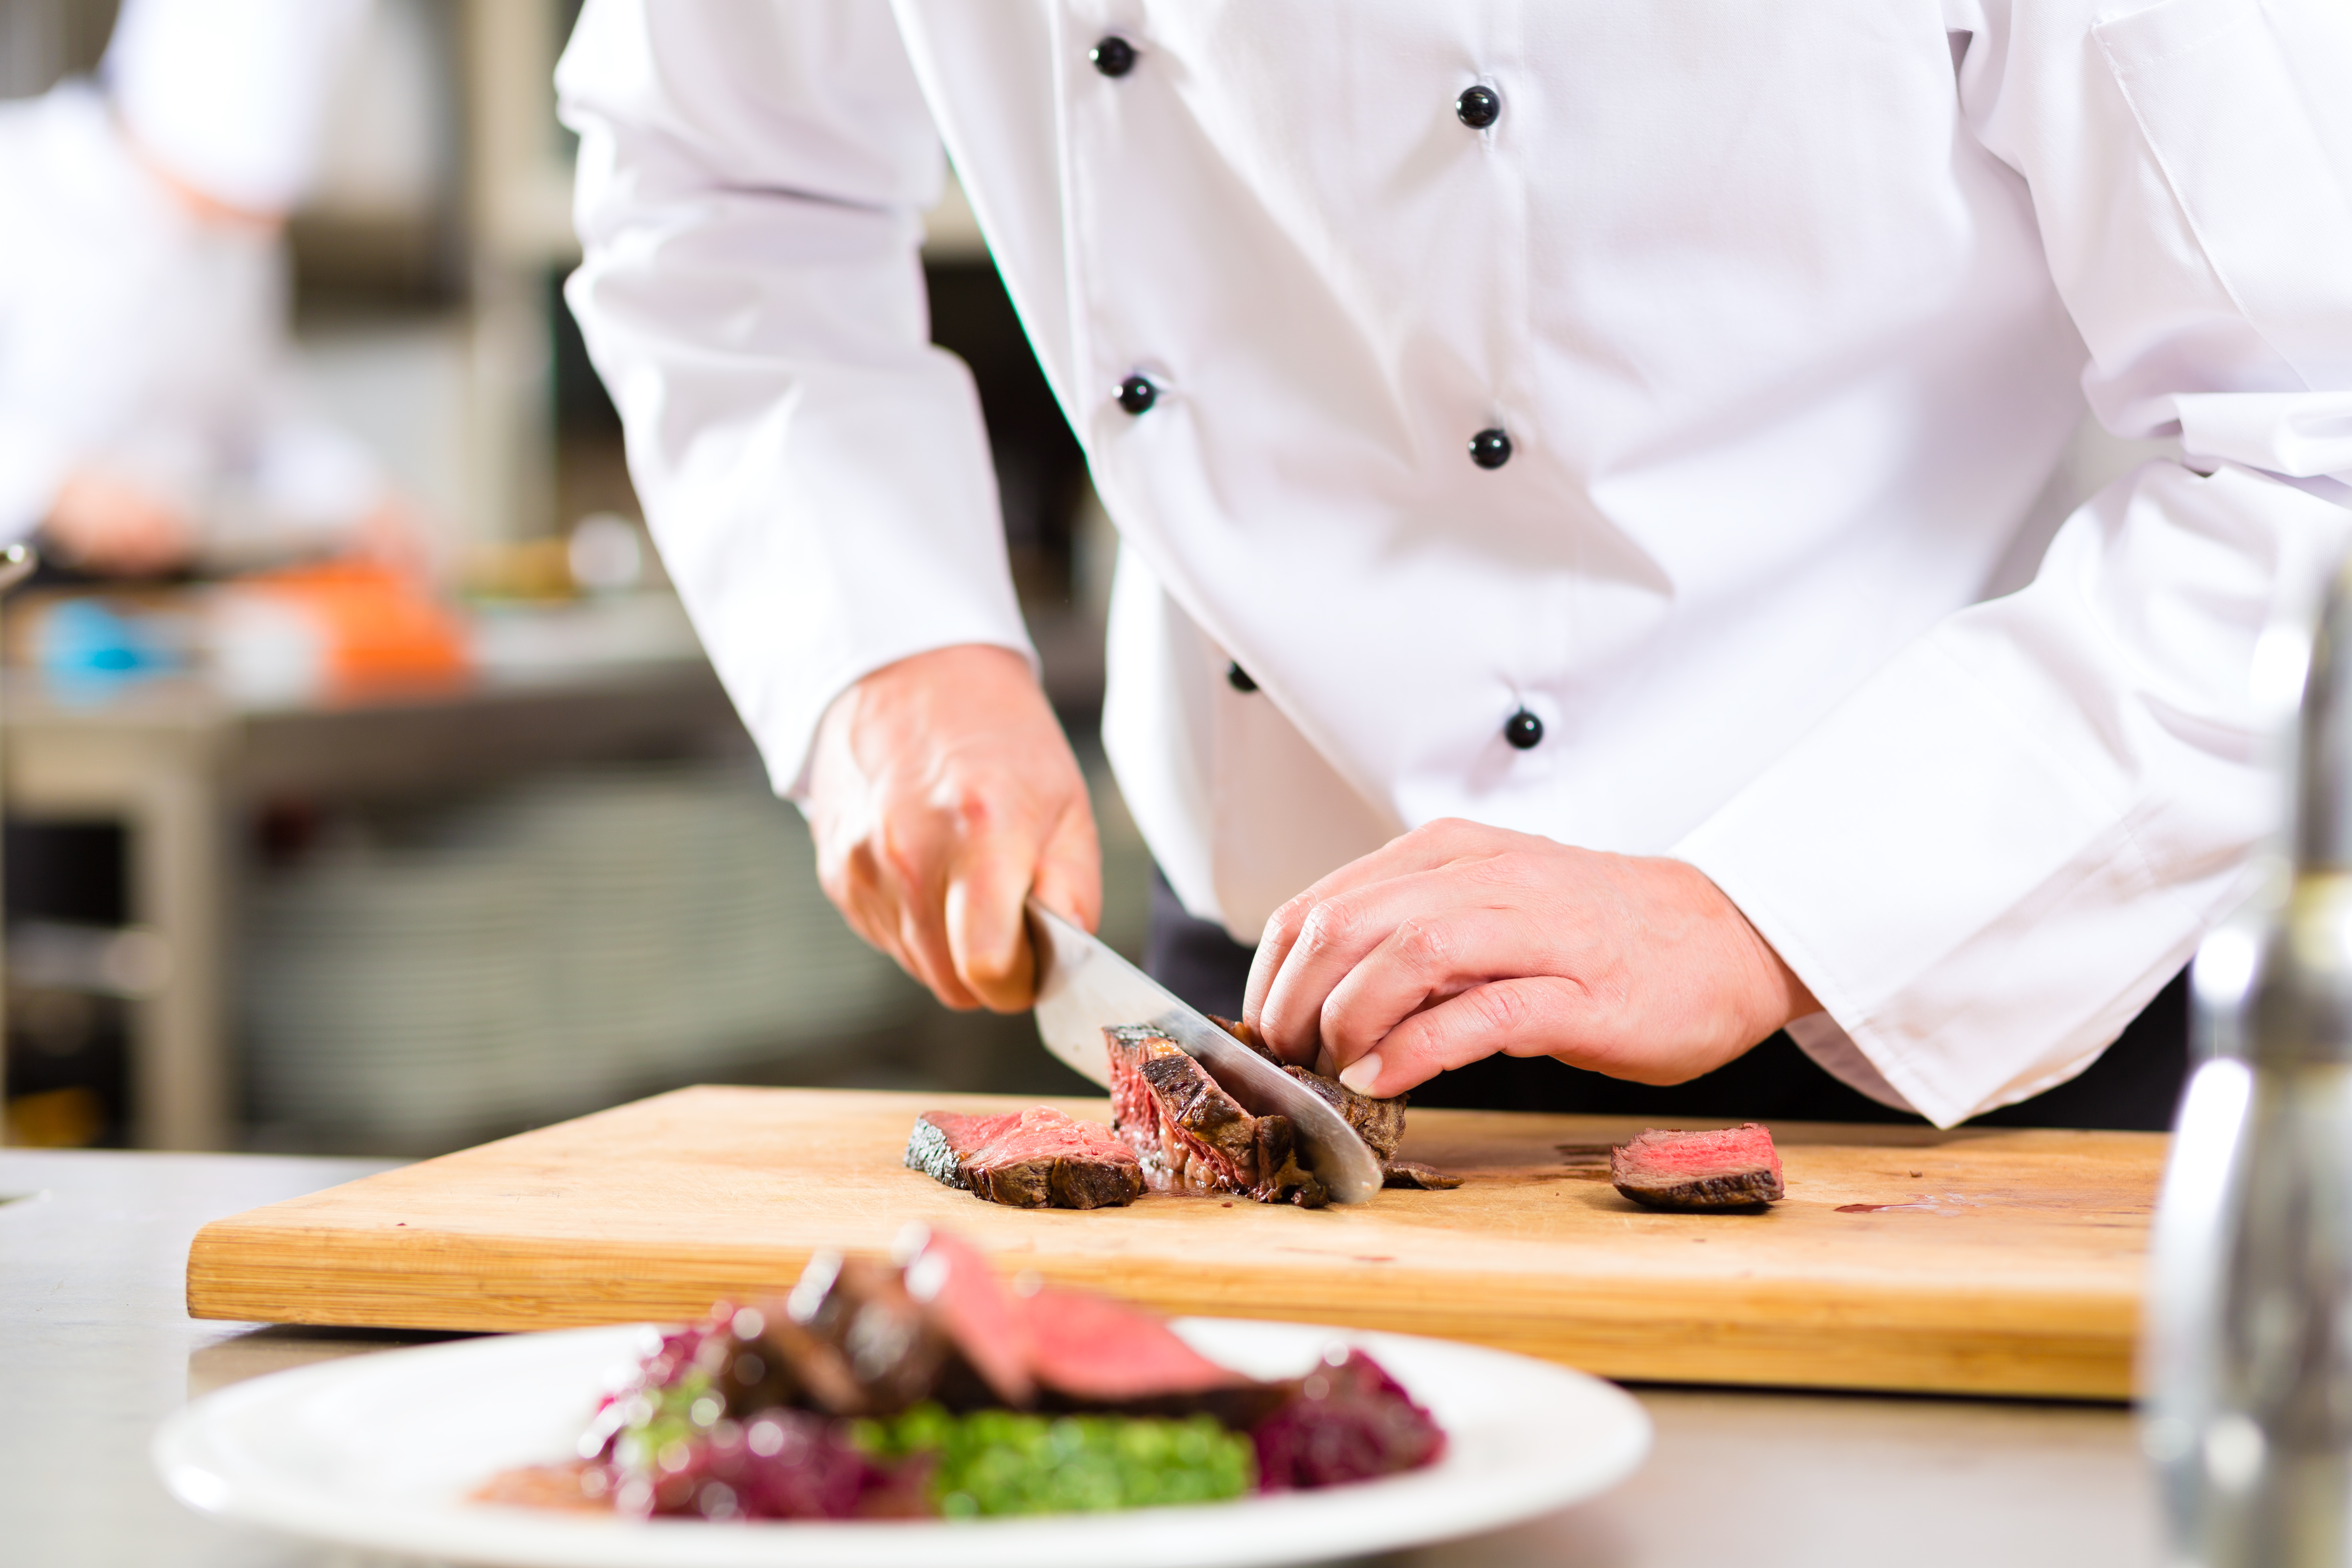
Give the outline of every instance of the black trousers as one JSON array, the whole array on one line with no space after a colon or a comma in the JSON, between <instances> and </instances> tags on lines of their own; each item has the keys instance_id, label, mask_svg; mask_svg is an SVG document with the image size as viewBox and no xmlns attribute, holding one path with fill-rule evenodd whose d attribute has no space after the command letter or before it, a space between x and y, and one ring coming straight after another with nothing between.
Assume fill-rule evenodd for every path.
<instances>
[{"instance_id":1,"label":"black trousers","mask_svg":"<svg viewBox=\"0 0 2352 1568\"><path fill-rule=\"evenodd\" d=\"M1493 1057L1442 1075L1411 1092L1414 1105L1693 1119L1919 1123L1922 1118L1885 1107L1854 1090L1816 1065L1784 1034L1778 1034L1729 1064L1687 1083L1661 1088L1613 1079L1546 1058ZM2047 1126L2159 1131L2169 1129L2188 1068L2188 1005L2185 973L2169 983L2089 1069L2044 1094L1979 1117L1975 1125ZM1190 917L1155 868L1144 966L1154 978L1199 1009L1238 1018L1253 952L1216 925Z\"/></svg>"}]
</instances>

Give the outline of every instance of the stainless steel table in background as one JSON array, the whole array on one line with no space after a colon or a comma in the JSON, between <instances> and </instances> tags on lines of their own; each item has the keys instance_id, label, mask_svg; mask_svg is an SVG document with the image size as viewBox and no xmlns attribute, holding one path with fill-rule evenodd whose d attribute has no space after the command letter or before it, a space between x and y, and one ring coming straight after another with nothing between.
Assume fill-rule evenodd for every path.
<instances>
[{"instance_id":1,"label":"stainless steel table in background","mask_svg":"<svg viewBox=\"0 0 2352 1568\"><path fill-rule=\"evenodd\" d=\"M1711 1568L1734 1561L1747 1568L1979 1567L2127 1568L2158 1562L2153 1493L2125 1410L2105 1406L1646 1388L1636 1391L1657 1424L1657 1446L1643 1470L1610 1495L1517 1529L1401 1556L1396 1568ZM362 1175L377 1166L359 1162L236 1156L0 1152L0 1379L10 1414L0 1425L0 1556L12 1563L101 1568L356 1568L351 1554L232 1530L179 1509L161 1489L146 1457L153 1426L195 1394L288 1365L387 1349L407 1337L196 1322L184 1314L184 1273L189 1241L203 1221Z\"/></svg>"},{"instance_id":2,"label":"stainless steel table in background","mask_svg":"<svg viewBox=\"0 0 2352 1568\"><path fill-rule=\"evenodd\" d=\"M244 824L256 805L287 797L353 805L446 796L545 769L740 740L741 728L708 664L698 657L586 667L524 678L483 677L445 690L265 707L242 705L193 676L137 681L89 702L61 701L38 676L12 669L0 685L0 796L10 812L34 816L114 818L128 829L131 920L161 941L160 981L131 1007L131 1142L144 1149L204 1150L234 1147L234 1084L228 1041L233 892Z\"/></svg>"}]
</instances>

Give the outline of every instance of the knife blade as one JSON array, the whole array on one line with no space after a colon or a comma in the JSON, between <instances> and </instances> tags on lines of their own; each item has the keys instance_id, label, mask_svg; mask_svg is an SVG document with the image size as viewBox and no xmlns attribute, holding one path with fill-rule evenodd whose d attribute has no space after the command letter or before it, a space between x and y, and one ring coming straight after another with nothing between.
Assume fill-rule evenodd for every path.
<instances>
[{"instance_id":1,"label":"knife blade","mask_svg":"<svg viewBox=\"0 0 2352 1568\"><path fill-rule=\"evenodd\" d=\"M1041 1037L1050 1052L1092 1081L1108 1087L1109 1072L1104 1026L1147 1025L1194 1058L1224 1091L1254 1115L1280 1114L1289 1119L1306 1165L1322 1181L1334 1203L1367 1202L1382 1185L1379 1161L1341 1115L1311 1089L1237 1040L1091 935L1031 898L1026 906L1037 965L1035 1015Z\"/></svg>"}]
</instances>

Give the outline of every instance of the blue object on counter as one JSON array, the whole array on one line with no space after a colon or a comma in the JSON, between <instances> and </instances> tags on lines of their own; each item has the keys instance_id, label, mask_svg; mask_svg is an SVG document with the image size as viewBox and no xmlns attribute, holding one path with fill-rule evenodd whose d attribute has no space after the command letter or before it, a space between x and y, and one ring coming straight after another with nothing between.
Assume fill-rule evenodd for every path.
<instances>
[{"instance_id":1,"label":"blue object on counter","mask_svg":"<svg viewBox=\"0 0 2352 1568\"><path fill-rule=\"evenodd\" d=\"M123 614L98 598L75 598L55 603L42 614L34 629L35 661L63 697L88 700L101 698L130 681L178 668L180 654L160 629L139 616Z\"/></svg>"}]
</instances>

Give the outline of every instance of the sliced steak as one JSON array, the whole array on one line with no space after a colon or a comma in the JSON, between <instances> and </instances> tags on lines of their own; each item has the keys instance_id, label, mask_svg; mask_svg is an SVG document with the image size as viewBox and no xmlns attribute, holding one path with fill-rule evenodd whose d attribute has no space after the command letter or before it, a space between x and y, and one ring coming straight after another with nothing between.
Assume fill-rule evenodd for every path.
<instances>
[{"instance_id":1,"label":"sliced steak","mask_svg":"<svg viewBox=\"0 0 2352 1568\"><path fill-rule=\"evenodd\" d=\"M1134 1151L1100 1123L1073 1119L1055 1109L1042 1106L996 1116L970 1116L943 1111L927 1111L918 1118L904 1155L904 1163L945 1184L1012 1206L1087 1208L1127 1205L1144 1191L1144 1175Z\"/></svg>"},{"instance_id":2,"label":"sliced steak","mask_svg":"<svg viewBox=\"0 0 2352 1568\"><path fill-rule=\"evenodd\" d=\"M997 1400L1009 1406L1024 1407L1034 1401L1034 1323L1021 1298L1004 1289L984 1255L969 1243L925 1226L909 1226L902 1234L893 1254L904 1259L903 1283L908 1293L950 1340Z\"/></svg>"},{"instance_id":3,"label":"sliced steak","mask_svg":"<svg viewBox=\"0 0 2352 1568\"><path fill-rule=\"evenodd\" d=\"M854 1405L832 1407L830 1414L889 1415L933 1397L954 1409L985 1404L992 1394L986 1378L963 1357L948 1323L908 1291L899 1270L876 1260L821 1251L812 1258L784 1304L782 1316L765 1311L755 1351L799 1370L830 1359L846 1369L857 1393Z\"/></svg>"},{"instance_id":4,"label":"sliced steak","mask_svg":"<svg viewBox=\"0 0 2352 1568\"><path fill-rule=\"evenodd\" d=\"M1784 1190L1782 1169L1768 1129L1750 1121L1736 1129L1706 1131L1645 1131L1629 1142L1611 1149L1611 1182L1622 1194L1648 1206L1674 1210L1757 1209L1782 1198Z\"/></svg>"},{"instance_id":5,"label":"sliced steak","mask_svg":"<svg viewBox=\"0 0 2352 1568\"><path fill-rule=\"evenodd\" d=\"M1003 1286L978 1248L936 1230L911 1227L899 1242L906 1289L955 1343L965 1363L984 1374L999 1402L1011 1406L1177 1416L1206 1412L1236 1430L1245 1429L1281 1403L1281 1385L1263 1384L1201 1355L1154 1314L1097 1296L1045 1287L1031 1278L1011 1290Z\"/></svg>"},{"instance_id":6,"label":"sliced steak","mask_svg":"<svg viewBox=\"0 0 2352 1568\"><path fill-rule=\"evenodd\" d=\"M1348 1089L1337 1079L1287 1063L1284 1069L1331 1105L1384 1163L1392 1159L1404 1135L1407 1096L1372 1098Z\"/></svg>"},{"instance_id":7,"label":"sliced steak","mask_svg":"<svg viewBox=\"0 0 2352 1568\"><path fill-rule=\"evenodd\" d=\"M1210 1020L1306 1086L1336 1110L1384 1165L1393 1158L1404 1134L1407 1095L1376 1099L1355 1092L1334 1079L1278 1059L1247 1024L1208 1014Z\"/></svg>"},{"instance_id":8,"label":"sliced steak","mask_svg":"<svg viewBox=\"0 0 2352 1568\"><path fill-rule=\"evenodd\" d=\"M918 1226L900 1236L894 1265L828 1252L814 1257L790 1295L740 1309L720 1302L703 1321L666 1334L629 1384L608 1396L579 1444L583 1464L508 1473L477 1494L487 1500L717 1518L865 1518L913 1516L928 1510L929 1459L875 1459L855 1441L841 1417L887 1417L930 1400L956 1414L1004 1409L1181 1417L1204 1415L1253 1440L1263 1490L1328 1486L1429 1464L1444 1452L1444 1436L1401 1387L1362 1352L1333 1352L1299 1379L1265 1383L1205 1358L1160 1318L1116 1301L1040 1287L1033 1275L1008 1290L975 1247ZM702 1406L715 1394L723 1419L711 1419Z\"/></svg>"},{"instance_id":9,"label":"sliced steak","mask_svg":"<svg viewBox=\"0 0 2352 1568\"><path fill-rule=\"evenodd\" d=\"M1169 1038L1146 1026L1105 1027L1115 1129L1137 1152L1147 1185L1158 1192L1237 1194L1263 1202L1290 1201L1309 1207L1322 1206L1328 1195L1319 1181L1297 1163L1291 1127L1285 1116L1255 1117L1223 1089L1198 1062Z\"/></svg>"},{"instance_id":10,"label":"sliced steak","mask_svg":"<svg viewBox=\"0 0 2352 1568\"><path fill-rule=\"evenodd\" d=\"M1436 1190L1460 1187L1464 1180L1419 1163L1399 1161L1394 1157L1404 1135L1408 1095L1377 1098L1357 1093L1334 1079L1278 1059L1247 1024L1208 1014L1211 1020L1329 1103L1367 1144L1381 1165L1384 1187Z\"/></svg>"},{"instance_id":11,"label":"sliced steak","mask_svg":"<svg viewBox=\"0 0 2352 1568\"><path fill-rule=\"evenodd\" d=\"M1259 1180L1249 1194L1263 1202L1286 1201L1309 1208L1325 1206L1328 1201L1328 1188L1299 1159L1295 1125L1285 1116L1275 1114L1255 1118L1255 1135Z\"/></svg>"},{"instance_id":12,"label":"sliced steak","mask_svg":"<svg viewBox=\"0 0 2352 1568\"><path fill-rule=\"evenodd\" d=\"M1082 1293L1045 1289L1013 1300L1026 1311L1031 1328L1032 1370L1043 1393L1041 1404L1045 1409L1114 1410L1129 1415L1172 1416L1206 1413L1238 1431L1249 1427L1282 1403L1281 1385L1261 1384L1201 1355L1159 1318L1121 1303Z\"/></svg>"},{"instance_id":13,"label":"sliced steak","mask_svg":"<svg viewBox=\"0 0 2352 1568\"><path fill-rule=\"evenodd\" d=\"M964 1156L983 1147L996 1136L1018 1125L1018 1112L997 1116L971 1116L935 1110L919 1114L903 1157L903 1164L929 1175L941 1184L962 1190L971 1190L971 1183L963 1166Z\"/></svg>"}]
</instances>

